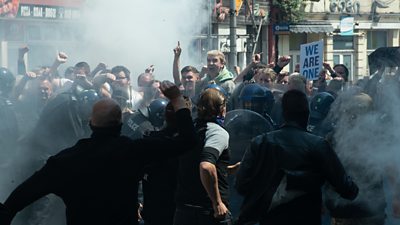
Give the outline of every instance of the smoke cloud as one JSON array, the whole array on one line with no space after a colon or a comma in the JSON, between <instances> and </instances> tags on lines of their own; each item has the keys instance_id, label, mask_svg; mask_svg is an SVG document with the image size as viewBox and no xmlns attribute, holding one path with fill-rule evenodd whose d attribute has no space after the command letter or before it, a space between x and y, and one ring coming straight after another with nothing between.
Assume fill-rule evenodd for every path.
<instances>
[{"instance_id":1,"label":"smoke cloud","mask_svg":"<svg viewBox=\"0 0 400 225\"><path fill-rule=\"evenodd\" d=\"M370 97L359 93L363 90L356 88L352 88L341 93L333 104L329 115L336 121L335 130L333 137L335 150L345 167L350 176L352 176L360 189L359 195L352 204L359 204L373 209L379 208L379 204L385 201L387 205L386 210L388 217L386 224L397 224L399 220L393 219L391 207L393 192L397 192L397 186L394 191L389 182L394 179L399 185L400 179L400 153L399 149L400 143L400 117L398 112L400 101L399 95L400 93L399 77L387 74L382 77L377 85L377 92ZM337 200L335 204L349 204L348 200L341 200L337 195ZM355 99L355 95L363 97ZM366 105L371 103L370 107Z\"/></svg>"},{"instance_id":2,"label":"smoke cloud","mask_svg":"<svg viewBox=\"0 0 400 225\"><path fill-rule=\"evenodd\" d=\"M173 0L167 1L161 0L149 1L115 0L113 1L88 1L83 13L82 19L84 26L82 31L83 37L83 41L78 52L76 52L76 57L86 60L93 66L100 62L103 62L110 67L117 65L124 65L130 69L134 78L145 70L150 65L154 64L155 69L154 73L157 79L161 80L166 79L172 80L172 72L173 50L179 40L183 49L182 56L182 65L193 63L200 64L195 59L191 58L191 54L188 50L194 36L199 34L208 24L211 11L207 9L208 4L207 1L197 0Z\"/></svg>"},{"instance_id":3,"label":"smoke cloud","mask_svg":"<svg viewBox=\"0 0 400 225\"><path fill-rule=\"evenodd\" d=\"M29 70L43 63L50 66L56 55L56 51L66 52L68 56L68 62L60 67L60 73L63 74L65 67L73 65L80 61L87 61L93 69L98 63L103 62L110 68L121 64L131 70L131 77L135 86L137 76L152 64L155 68L154 74L156 79L161 80L167 79L172 81L172 64L174 55L173 51L179 40L182 48L181 65L199 65L200 63L189 50L195 36L197 36L208 26L211 10L208 9L209 1L199 0L157 0L149 1L127 0L97 1L86 1L82 14L82 18L80 22L74 25L77 31L74 35L79 37L80 41L76 46L61 43L53 48L31 48L30 54L32 59L39 58L29 67ZM29 163L38 161L38 155L34 152L21 152L14 157L10 157L6 163L0 162L0 203L4 201L12 190L24 179L34 173L35 169L40 168L42 164L38 165L34 168L27 168ZM60 210L56 210L45 220L52 221L55 217L57 222L47 224L65 224L65 219L59 215ZM24 134L30 132L24 130Z\"/></svg>"}]
</instances>

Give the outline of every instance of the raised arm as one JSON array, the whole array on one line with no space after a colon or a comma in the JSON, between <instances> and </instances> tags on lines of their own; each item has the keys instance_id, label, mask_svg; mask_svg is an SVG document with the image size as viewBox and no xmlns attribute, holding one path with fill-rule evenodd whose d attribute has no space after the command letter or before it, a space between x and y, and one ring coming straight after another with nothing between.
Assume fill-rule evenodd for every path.
<instances>
[{"instance_id":1,"label":"raised arm","mask_svg":"<svg viewBox=\"0 0 400 225\"><path fill-rule=\"evenodd\" d=\"M291 59L291 57L289 56L281 56L280 58L279 56L277 63L273 68L273 69L278 75L281 72L284 67L290 63Z\"/></svg>"},{"instance_id":2,"label":"raised arm","mask_svg":"<svg viewBox=\"0 0 400 225\"><path fill-rule=\"evenodd\" d=\"M173 76L175 85L179 86L181 85L180 72L180 58L181 52L182 50L180 46L180 42L178 40L178 44L177 47L173 49L174 53L173 68Z\"/></svg>"},{"instance_id":3,"label":"raised arm","mask_svg":"<svg viewBox=\"0 0 400 225\"><path fill-rule=\"evenodd\" d=\"M25 60L25 56L28 51L29 53L29 48L26 46L18 49L18 62L17 68L19 76L20 75L24 75L28 72L27 71Z\"/></svg>"},{"instance_id":4,"label":"raised arm","mask_svg":"<svg viewBox=\"0 0 400 225\"><path fill-rule=\"evenodd\" d=\"M163 93L170 101L174 109L175 113L178 135L178 136L171 138L150 137L145 139L139 139L134 141L138 144L134 146L145 146L145 149L142 149L144 157L144 163L149 163L155 160L160 160L164 159L168 157L174 157L187 151L189 151L198 143L196 134L192 120L190 107L186 100L182 96L178 87L171 82L167 81L163 81L160 88ZM165 148L169 149L173 149L173 151L164 151Z\"/></svg>"},{"instance_id":5,"label":"raised arm","mask_svg":"<svg viewBox=\"0 0 400 225\"><path fill-rule=\"evenodd\" d=\"M34 79L38 78L37 77L36 73L30 71L25 73L22 79L20 79L18 83L14 88L12 97L14 100L18 100L22 93L25 87L29 80Z\"/></svg>"},{"instance_id":6,"label":"raised arm","mask_svg":"<svg viewBox=\"0 0 400 225\"><path fill-rule=\"evenodd\" d=\"M245 69L243 69L235 79L234 81L235 83L239 83L243 82L243 79L248 72L255 66L260 63L261 57L261 53L253 55L252 60L252 62L247 65Z\"/></svg>"},{"instance_id":7,"label":"raised arm","mask_svg":"<svg viewBox=\"0 0 400 225\"><path fill-rule=\"evenodd\" d=\"M54 75L57 73L58 67L62 64L63 64L67 62L68 56L63 52L59 52L56 57L55 62L54 60L53 64L50 69L49 73L54 79Z\"/></svg>"}]
</instances>

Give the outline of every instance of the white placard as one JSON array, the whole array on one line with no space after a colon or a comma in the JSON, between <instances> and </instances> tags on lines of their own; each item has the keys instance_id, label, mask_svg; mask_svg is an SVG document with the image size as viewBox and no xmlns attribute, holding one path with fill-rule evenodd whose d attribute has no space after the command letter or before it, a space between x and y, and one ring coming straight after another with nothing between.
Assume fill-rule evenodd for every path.
<instances>
[{"instance_id":1,"label":"white placard","mask_svg":"<svg viewBox=\"0 0 400 225\"><path fill-rule=\"evenodd\" d=\"M306 77L307 80L314 80L318 79L320 71L322 67L323 59L323 53L324 49L323 46L323 42L321 39L320 41L304 44L300 46L300 74Z\"/></svg>"}]
</instances>

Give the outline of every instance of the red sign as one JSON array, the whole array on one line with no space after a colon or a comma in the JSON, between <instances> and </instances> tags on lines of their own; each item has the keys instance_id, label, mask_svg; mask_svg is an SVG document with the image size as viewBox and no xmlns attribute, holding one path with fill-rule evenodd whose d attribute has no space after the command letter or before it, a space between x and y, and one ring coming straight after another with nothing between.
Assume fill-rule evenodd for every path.
<instances>
[{"instance_id":1,"label":"red sign","mask_svg":"<svg viewBox=\"0 0 400 225\"><path fill-rule=\"evenodd\" d=\"M18 12L19 6L19 0L0 0L0 17L7 17L12 18L16 16Z\"/></svg>"}]
</instances>

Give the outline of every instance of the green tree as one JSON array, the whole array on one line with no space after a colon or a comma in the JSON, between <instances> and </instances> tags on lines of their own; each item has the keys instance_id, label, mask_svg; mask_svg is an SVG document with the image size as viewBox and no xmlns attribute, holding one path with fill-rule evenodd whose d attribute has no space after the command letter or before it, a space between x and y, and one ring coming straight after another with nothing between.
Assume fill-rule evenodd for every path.
<instances>
[{"instance_id":1,"label":"green tree","mask_svg":"<svg viewBox=\"0 0 400 225\"><path fill-rule=\"evenodd\" d=\"M276 16L276 20L281 23L296 23L302 20L303 20L304 15L304 11L302 6L303 0L274 0L273 2L273 6L277 11Z\"/></svg>"}]
</instances>

